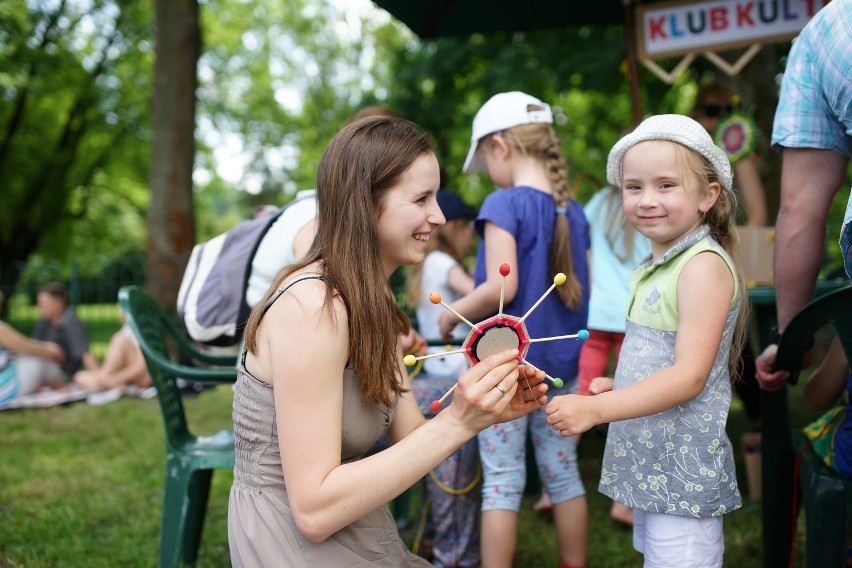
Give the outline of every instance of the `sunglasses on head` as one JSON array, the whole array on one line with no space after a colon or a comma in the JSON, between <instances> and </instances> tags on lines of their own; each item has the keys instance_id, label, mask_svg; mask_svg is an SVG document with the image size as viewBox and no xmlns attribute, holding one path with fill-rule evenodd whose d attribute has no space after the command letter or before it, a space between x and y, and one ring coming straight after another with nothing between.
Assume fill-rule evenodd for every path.
<instances>
[{"instance_id":1,"label":"sunglasses on head","mask_svg":"<svg viewBox=\"0 0 852 568\"><path fill-rule=\"evenodd\" d=\"M728 115L733 109L733 105L723 105L710 104L706 105L703 105L700 107L702 112L705 116L713 118Z\"/></svg>"}]
</instances>

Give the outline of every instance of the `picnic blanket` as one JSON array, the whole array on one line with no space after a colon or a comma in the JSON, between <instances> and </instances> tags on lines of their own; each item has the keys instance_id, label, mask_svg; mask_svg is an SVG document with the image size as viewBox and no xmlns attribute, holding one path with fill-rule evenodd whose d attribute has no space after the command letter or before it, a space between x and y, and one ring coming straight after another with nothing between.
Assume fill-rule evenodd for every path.
<instances>
[{"instance_id":1,"label":"picnic blanket","mask_svg":"<svg viewBox=\"0 0 852 568\"><path fill-rule=\"evenodd\" d=\"M0 403L0 410L43 408L56 406L84 400L90 405L101 405L116 401L123 396L132 396L147 399L153 398L156 394L155 388L140 389L134 386L120 387L104 391L92 392L71 386L65 390L56 390L46 389L27 395L23 395L9 401Z\"/></svg>"}]
</instances>

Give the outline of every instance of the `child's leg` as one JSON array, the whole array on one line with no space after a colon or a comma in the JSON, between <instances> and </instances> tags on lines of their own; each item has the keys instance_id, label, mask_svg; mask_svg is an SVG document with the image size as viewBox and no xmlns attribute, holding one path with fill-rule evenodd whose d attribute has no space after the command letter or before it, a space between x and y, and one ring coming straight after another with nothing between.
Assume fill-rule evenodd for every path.
<instances>
[{"instance_id":1,"label":"child's leg","mask_svg":"<svg viewBox=\"0 0 852 568\"><path fill-rule=\"evenodd\" d=\"M518 515L526 480L525 445L529 416L506 423L497 424L481 432L478 437L479 448L483 469L482 513L482 565L491 568L508 568L512 566L516 546Z\"/></svg>"},{"instance_id":2,"label":"child's leg","mask_svg":"<svg viewBox=\"0 0 852 568\"><path fill-rule=\"evenodd\" d=\"M103 362L100 369L105 374L112 374L117 372L127 366L132 357L133 351L136 347L129 338L120 333L115 333L111 339Z\"/></svg>"},{"instance_id":3,"label":"child's leg","mask_svg":"<svg viewBox=\"0 0 852 568\"><path fill-rule=\"evenodd\" d=\"M432 550L435 565L451 567L476 566L480 564L479 501L481 487L481 473L477 439L472 439L439 465L433 470L438 482L430 475L426 477L426 486L430 501L429 516L434 529L434 542ZM438 399L455 383L455 379L424 376L413 379L412 389L421 411L430 419L435 414L430 409L431 402ZM471 486L478 476L480 481ZM451 403L451 396L447 399L446 404Z\"/></svg>"},{"instance_id":4,"label":"child's leg","mask_svg":"<svg viewBox=\"0 0 852 568\"><path fill-rule=\"evenodd\" d=\"M563 438L547 424L544 410L539 410L531 414L531 431L540 477L553 503L553 516L557 534L561 563L573 566L584 566L586 562L588 523L587 501L577 462L576 451L576 437Z\"/></svg>"},{"instance_id":5,"label":"child's leg","mask_svg":"<svg viewBox=\"0 0 852 568\"><path fill-rule=\"evenodd\" d=\"M436 566L449 567L479 566L480 561L479 514L479 498L481 487L481 473L477 440L474 437L446 460L440 463L433 471L437 481L430 474L426 479L427 487L430 500L430 515L434 527L433 562Z\"/></svg>"},{"instance_id":6,"label":"child's leg","mask_svg":"<svg viewBox=\"0 0 852 568\"><path fill-rule=\"evenodd\" d=\"M634 513L634 548L644 555L644 568L721 568L723 564L724 546L723 517L697 518L646 512L636 509Z\"/></svg>"}]
</instances>

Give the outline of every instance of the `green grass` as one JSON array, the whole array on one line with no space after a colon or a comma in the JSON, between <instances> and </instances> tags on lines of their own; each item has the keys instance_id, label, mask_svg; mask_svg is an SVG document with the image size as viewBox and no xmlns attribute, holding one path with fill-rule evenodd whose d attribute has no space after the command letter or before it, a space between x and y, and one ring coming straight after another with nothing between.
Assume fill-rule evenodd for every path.
<instances>
[{"instance_id":1,"label":"green grass","mask_svg":"<svg viewBox=\"0 0 852 568\"><path fill-rule=\"evenodd\" d=\"M80 403L46 409L0 412L3 437L0 465L0 567L145 567L156 566L165 456L162 426L157 401L125 398L99 408ZM632 550L630 531L612 522L608 516L610 501L596 491L604 438L601 433L587 433L580 446L580 466L588 493L590 516L589 567L641 567L641 556ZM726 566L747 568L762 566L760 504L746 499L743 507L725 518ZM227 544L227 497L232 478L231 471L216 471L198 563L200 567L230 566ZM533 494L522 507L516 567L558 567L554 530L551 520L532 511ZM219 387L185 400L191 426L197 425L197 433L206 434L230 425L232 394L228 387ZM735 398L729 430L740 463L739 480L747 495L739 445L740 434L747 429L746 418ZM796 566L804 566L802 541L800 535Z\"/></svg>"}]
</instances>

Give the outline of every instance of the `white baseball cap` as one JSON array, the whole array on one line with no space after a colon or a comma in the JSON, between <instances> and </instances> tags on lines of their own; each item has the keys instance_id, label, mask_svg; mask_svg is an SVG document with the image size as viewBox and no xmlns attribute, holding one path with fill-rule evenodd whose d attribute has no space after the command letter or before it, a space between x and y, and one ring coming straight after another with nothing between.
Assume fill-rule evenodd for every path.
<instances>
[{"instance_id":1,"label":"white baseball cap","mask_svg":"<svg viewBox=\"0 0 852 568\"><path fill-rule=\"evenodd\" d=\"M489 135L520 125L541 123L552 124L553 118L550 106L536 98L519 91L498 93L492 97L482 106L474 117L472 130L471 145L463 167L463 172L469 173L485 171L485 164L475 155L480 140ZM539 107L535 110L529 110L530 105Z\"/></svg>"},{"instance_id":2,"label":"white baseball cap","mask_svg":"<svg viewBox=\"0 0 852 568\"><path fill-rule=\"evenodd\" d=\"M675 114L649 116L631 132L618 141L609 153L607 164L607 181L615 187L621 187L623 172L623 157L629 149L640 142L651 140L666 140L678 143L691 149L704 156L711 163L719 178L720 186L729 191L732 187L732 171L730 162L724 151L716 145L704 127L690 117Z\"/></svg>"}]
</instances>

